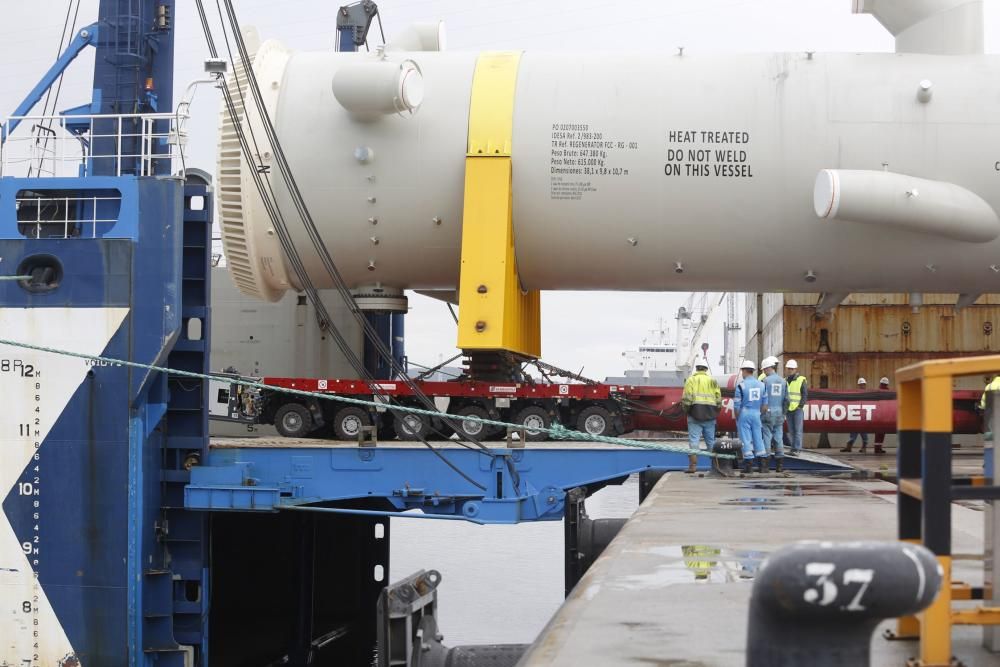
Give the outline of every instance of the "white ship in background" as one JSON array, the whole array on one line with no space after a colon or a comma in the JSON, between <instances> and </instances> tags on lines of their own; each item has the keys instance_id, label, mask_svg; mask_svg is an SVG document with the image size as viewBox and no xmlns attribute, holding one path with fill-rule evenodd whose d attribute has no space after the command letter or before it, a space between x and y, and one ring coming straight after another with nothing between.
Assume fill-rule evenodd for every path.
<instances>
[{"instance_id":1,"label":"white ship in background","mask_svg":"<svg viewBox=\"0 0 1000 667\"><path fill-rule=\"evenodd\" d=\"M690 294L684 305L679 308L675 317L676 325L673 330L665 324L665 319L661 317L656 328L651 329L638 348L621 352L626 364L624 376L606 379L610 382L663 386L679 386L692 371L696 359L707 359L710 372L734 373L741 353L740 326L736 315L738 294L732 293L711 293L699 292ZM715 364L708 356L707 335L723 311L722 304L725 304L724 339L724 353Z\"/></svg>"},{"instance_id":2,"label":"white ship in background","mask_svg":"<svg viewBox=\"0 0 1000 667\"><path fill-rule=\"evenodd\" d=\"M677 371L677 345L674 341L672 332L665 324L664 319L660 317L658 327L649 331L650 335L644 338L638 349L624 351L622 355L626 361L626 375L633 371L640 371L644 373L648 371Z\"/></svg>"}]
</instances>

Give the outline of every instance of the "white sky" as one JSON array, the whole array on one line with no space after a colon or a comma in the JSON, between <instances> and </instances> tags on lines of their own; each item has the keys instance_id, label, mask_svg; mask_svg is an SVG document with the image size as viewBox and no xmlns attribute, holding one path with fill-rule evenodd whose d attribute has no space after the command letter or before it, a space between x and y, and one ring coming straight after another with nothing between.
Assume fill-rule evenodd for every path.
<instances>
[{"instance_id":1,"label":"white sky","mask_svg":"<svg viewBox=\"0 0 1000 667\"><path fill-rule=\"evenodd\" d=\"M507 49L676 51L730 53L772 51L892 51L892 39L871 16L851 14L851 0L628 0L378 0L387 39L413 21L445 20L449 50ZM597 293L544 293L542 304L542 355L547 361L598 377L621 374L623 367L622 351L635 347L662 316L669 322L688 295L675 293ZM22 2L6 1L0 31L0 114L10 113L54 59L68 0L37 0ZM293 48L307 50L333 48L337 8L347 0L235 0L242 25L256 25L263 39L277 37ZM407 352L414 361L433 364L454 354L455 326L443 303L411 294L411 312L407 319ZM202 61L208 56L193 0L178 0L175 87L182 91L189 82L202 76ZM207 90L199 94L194 113L188 163L214 173L218 94ZM75 63L65 81L59 106L60 110L89 101L93 56L88 52ZM996 53L1000 45L1000 0L987 0L987 52ZM714 362L722 352L721 323L709 338L709 359ZM80 26L96 20L97 0L82 0ZM369 37L372 44L379 43L377 27ZM216 0L204 0L211 14Z\"/></svg>"}]
</instances>

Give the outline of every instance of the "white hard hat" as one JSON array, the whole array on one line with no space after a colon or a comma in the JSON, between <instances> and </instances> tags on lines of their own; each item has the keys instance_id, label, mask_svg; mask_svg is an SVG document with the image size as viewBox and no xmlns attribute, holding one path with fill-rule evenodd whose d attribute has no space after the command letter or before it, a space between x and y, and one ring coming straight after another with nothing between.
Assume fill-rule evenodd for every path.
<instances>
[{"instance_id":1,"label":"white hard hat","mask_svg":"<svg viewBox=\"0 0 1000 667\"><path fill-rule=\"evenodd\" d=\"M860 385L866 385L867 383L864 377L859 377L857 381L857 384Z\"/></svg>"},{"instance_id":2,"label":"white hard hat","mask_svg":"<svg viewBox=\"0 0 1000 667\"><path fill-rule=\"evenodd\" d=\"M695 361L695 368L703 368L708 369L709 367L708 361L702 358Z\"/></svg>"},{"instance_id":3,"label":"white hard hat","mask_svg":"<svg viewBox=\"0 0 1000 667\"><path fill-rule=\"evenodd\" d=\"M778 363L778 359L773 356L767 356L761 363L760 369L764 369L776 366Z\"/></svg>"},{"instance_id":4,"label":"white hard hat","mask_svg":"<svg viewBox=\"0 0 1000 667\"><path fill-rule=\"evenodd\" d=\"M750 371L756 370L756 364L751 360L744 360L739 368L743 369L752 370Z\"/></svg>"},{"instance_id":5,"label":"white hard hat","mask_svg":"<svg viewBox=\"0 0 1000 667\"><path fill-rule=\"evenodd\" d=\"M880 380L880 384L884 384L888 385L890 382L889 378L887 377L882 377Z\"/></svg>"},{"instance_id":6,"label":"white hard hat","mask_svg":"<svg viewBox=\"0 0 1000 667\"><path fill-rule=\"evenodd\" d=\"M797 369L798 367L797 361L793 359L789 359L784 366L788 369Z\"/></svg>"}]
</instances>

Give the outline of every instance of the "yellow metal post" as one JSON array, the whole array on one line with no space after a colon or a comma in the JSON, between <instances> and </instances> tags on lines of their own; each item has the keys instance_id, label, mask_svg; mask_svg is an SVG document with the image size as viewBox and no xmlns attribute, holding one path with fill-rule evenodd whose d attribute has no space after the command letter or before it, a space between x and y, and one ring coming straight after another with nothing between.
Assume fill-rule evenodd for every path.
<instances>
[{"instance_id":1,"label":"yellow metal post","mask_svg":"<svg viewBox=\"0 0 1000 667\"><path fill-rule=\"evenodd\" d=\"M898 392L899 478L899 536L901 540L922 543L935 554L942 569L941 589L935 601L919 615L919 628L915 631L911 618L899 618L897 638L920 636L920 654L917 663L923 667L946 667L953 664L951 634L953 624L984 625L1000 624L1000 608L987 607L951 610L952 599L969 599L973 592L966 586L952 585L951 520L952 481L951 466L951 441L953 425L952 385L955 377L993 373L1000 368L1000 356L928 361L897 370Z\"/></svg>"},{"instance_id":2,"label":"yellow metal post","mask_svg":"<svg viewBox=\"0 0 1000 667\"><path fill-rule=\"evenodd\" d=\"M1000 608L988 607L981 606L976 608L959 610L952 612L951 621L953 625L1000 625Z\"/></svg>"},{"instance_id":3,"label":"yellow metal post","mask_svg":"<svg viewBox=\"0 0 1000 667\"><path fill-rule=\"evenodd\" d=\"M923 518L922 535L924 544L935 554L942 569L941 589L933 603L918 616L921 623L920 656L922 666L946 666L952 664L951 626L951 486L952 376L938 375L929 377L925 375L921 381L921 426L923 442Z\"/></svg>"},{"instance_id":4,"label":"yellow metal post","mask_svg":"<svg viewBox=\"0 0 1000 667\"><path fill-rule=\"evenodd\" d=\"M486 53L479 56L474 74L470 110L462 233L462 249L459 294L459 322L458 347L467 351L507 351L534 358L540 357L540 293L523 290L518 276L512 224L511 155L514 94L520 53Z\"/></svg>"},{"instance_id":5,"label":"yellow metal post","mask_svg":"<svg viewBox=\"0 0 1000 667\"><path fill-rule=\"evenodd\" d=\"M904 486L904 479L909 478L907 483L919 485L921 470L920 454L921 402L921 380L901 381L898 386L897 399L897 415L899 447L898 456L898 474L900 478L900 491ZM921 499L904 493L899 493L897 507L899 530L899 540L921 545ZM914 639L920 637L920 623L916 616L899 617L895 632L886 631L886 637L893 639Z\"/></svg>"}]
</instances>

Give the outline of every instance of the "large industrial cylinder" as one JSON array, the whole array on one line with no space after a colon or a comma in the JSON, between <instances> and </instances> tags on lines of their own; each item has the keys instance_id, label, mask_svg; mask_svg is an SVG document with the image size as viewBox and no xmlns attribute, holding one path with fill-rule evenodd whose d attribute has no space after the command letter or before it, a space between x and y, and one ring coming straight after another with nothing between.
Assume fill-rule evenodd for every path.
<instances>
[{"instance_id":1,"label":"large industrial cylinder","mask_svg":"<svg viewBox=\"0 0 1000 667\"><path fill-rule=\"evenodd\" d=\"M514 243L521 284L527 290L615 290L1000 292L1000 240L981 225L1000 204L1000 57L809 53L704 56L607 53L526 53L520 59L514 101L512 154ZM260 47L253 65L299 187L342 274L352 288L454 290L459 279L464 180L471 87L478 54L461 52L291 53L272 40ZM975 202L976 230L936 233L934 225L872 224L872 220L823 220L813 208L814 184L822 170L869 170L925 179L962 193L953 200ZM237 164L224 135L222 179L224 229L230 264L243 290L270 300L297 286L247 174L246 161ZM382 86L389 98L372 102L387 113L359 115L342 106L333 90L338 71L382 58L421 82L419 107L406 108L403 83ZM310 277L320 288L331 285L264 145L262 157ZM880 202L913 196L889 178Z\"/></svg>"}]
</instances>

